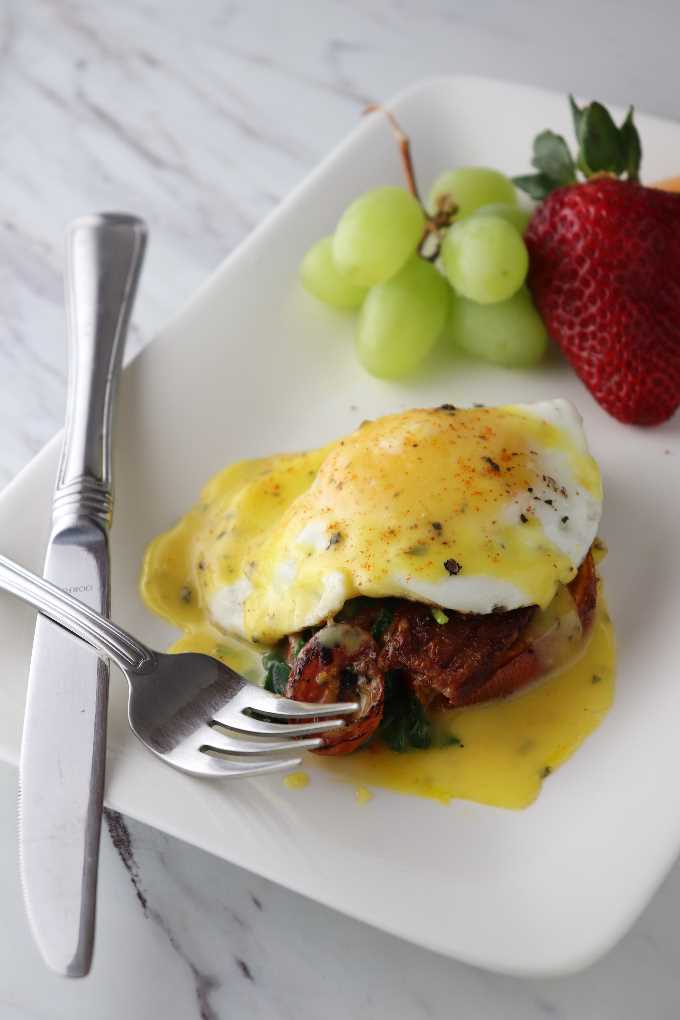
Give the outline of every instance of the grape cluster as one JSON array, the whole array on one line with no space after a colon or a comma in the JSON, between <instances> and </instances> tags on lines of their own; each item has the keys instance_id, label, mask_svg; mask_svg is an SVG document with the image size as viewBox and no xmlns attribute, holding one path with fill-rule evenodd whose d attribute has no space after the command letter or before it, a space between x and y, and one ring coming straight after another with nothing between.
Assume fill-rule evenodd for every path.
<instances>
[{"instance_id":1,"label":"grape cluster","mask_svg":"<svg viewBox=\"0 0 680 1020\"><path fill-rule=\"evenodd\" d=\"M542 358L547 342L546 330L525 285L529 257L522 236L530 216L518 206L513 182L497 171L473 166L444 172L433 184L425 209L417 197L401 187L379 187L359 197L344 212L333 235L321 239L306 254L299 269L304 289L325 303L339 309L360 309L355 341L359 361L370 373L383 378L399 378L409 374L421 363L443 333L457 347L476 357L508 366L530 366Z\"/></svg>"}]
</instances>

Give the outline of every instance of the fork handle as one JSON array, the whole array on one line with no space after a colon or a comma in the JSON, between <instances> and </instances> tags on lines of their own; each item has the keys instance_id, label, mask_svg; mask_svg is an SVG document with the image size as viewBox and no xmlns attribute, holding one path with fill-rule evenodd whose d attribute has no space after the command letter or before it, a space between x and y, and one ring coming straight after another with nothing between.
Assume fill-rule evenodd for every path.
<instances>
[{"instance_id":1,"label":"fork handle","mask_svg":"<svg viewBox=\"0 0 680 1020\"><path fill-rule=\"evenodd\" d=\"M91 645L105 658L111 658L125 674L143 674L153 667L156 661L155 653L131 635L78 599L8 558L0 554L0 588L29 603L54 622Z\"/></svg>"}]
</instances>

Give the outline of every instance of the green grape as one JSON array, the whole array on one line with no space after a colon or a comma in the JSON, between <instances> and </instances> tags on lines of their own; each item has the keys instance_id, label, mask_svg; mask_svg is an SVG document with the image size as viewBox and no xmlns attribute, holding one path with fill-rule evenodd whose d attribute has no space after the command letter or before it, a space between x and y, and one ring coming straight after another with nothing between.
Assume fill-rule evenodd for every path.
<instances>
[{"instance_id":1,"label":"green grape","mask_svg":"<svg viewBox=\"0 0 680 1020\"><path fill-rule=\"evenodd\" d=\"M510 223L499 217L482 217L472 216L459 222L454 223L445 236L441 252L443 267L450 282L460 295L483 304L506 300L517 291L524 281L528 268L528 252L520 234Z\"/></svg>"},{"instance_id":2,"label":"green grape","mask_svg":"<svg viewBox=\"0 0 680 1020\"><path fill-rule=\"evenodd\" d=\"M329 236L318 241L305 255L300 266L300 277L303 287L316 298L336 308L356 308L362 303L368 288L356 286L345 276L339 272L333 260L332 251L333 238Z\"/></svg>"},{"instance_id":3,"label":"green grape","mask_svg":"<svg viewBox=\"0 0 680 1020\"><path fill-rule=\"evenodd\" d=\"M547 344L547 333L543 322L533 303L527 288L523 287L507 301L484 305L459 297L453 300L447 327L447 335L453 343L471 355L506 366L517 367L530 366L540 361L545 352Z\"/></svg>"},{"instance_id":4,"label":"green grape","mask_svg":"<svg viewBox=\"0 0 680 1020\"><path fill-rule=\"evenodd\" d=\"M445 324L449 308L451 293L448 283L431 263L416 254L398 274L388 281L371 288L361 308L356 339L356 350L361 363L370 373L383 378L398 378L409 374L426 356L437 340Z\"/></svg>"},{"instance_id":5,"label":"green grape","mask_svg":"<svg viewBox=\"0 0 680 1020\"><path fill-rule=\"evenodd\" d=\"M531 213L526 211L518 206L504 203L492 203L481 207L472 214L475 217L482 217L495 216L505 220L516 228L519 233L523 235L531 218Z\"/></svg>"},{"instance_id":6,"label":"green grape","mask_svg":"<svg viewBox=\"0 0 680 1020\"><path fill-rule=\"evenodd\" d=\"M477 167L462 167L455 170L444 172L436 179L429 193L427 207L430 214L436 214L445 195L456 206L460 217L468 216L480 207L492 203L515 205L517 200L515 188L511 181L500 172L489 168Z\"/></svg>"},{"instance_id":7,"label":"green grape","mask_svg":"<svg viewBox=\"0 0 680 1020\"><path fill-rule=\"evenodd\" d=\"M337 268L356 286L370 286L384 282L397 273L415 251L424 231L425 217L419 202L409 193L400 187L382 187L368 192L353 202L346 210L339 221L333 240L332 255Z\"/></svg>"}]
</instances>

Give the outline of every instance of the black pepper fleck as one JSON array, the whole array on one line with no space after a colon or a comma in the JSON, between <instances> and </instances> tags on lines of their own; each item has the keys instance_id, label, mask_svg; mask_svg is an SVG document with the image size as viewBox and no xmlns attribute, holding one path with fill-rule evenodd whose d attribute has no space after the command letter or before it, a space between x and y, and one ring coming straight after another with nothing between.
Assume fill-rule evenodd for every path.
<instances>
[{"instance_id":1,"label":"black pepper fleck","mask_svg":"<svg viewBox=\"0 0 680 1020\"><path fill-rule=\"evenodd\" d=\"M528 522L528 518L524 513L520 513L520 519L522 523L526 523Z\"/></svg>"},{"instance_id":2,"label":"black pepper fleck","mask_svg":"<svg viewBox=\"0 0 680 1020\"><path fill-rule=\"evenodd\" d=\"M500 473L501 469L498 463L489 456L484 456L482 459L489 465L494 472Z\"/></svg>"},{"instance_id":3,"label":"black pepper fleck","mask_svg":"<svg viewBox=\"0 0 680 1020\"><path fill-rule=\"evenodd\" d=\"M444 566L447 572L452 575L456 575L460 573L462 569L461 565L456 559L451 558L444 561Z\"/></svg>"}]
</instances>

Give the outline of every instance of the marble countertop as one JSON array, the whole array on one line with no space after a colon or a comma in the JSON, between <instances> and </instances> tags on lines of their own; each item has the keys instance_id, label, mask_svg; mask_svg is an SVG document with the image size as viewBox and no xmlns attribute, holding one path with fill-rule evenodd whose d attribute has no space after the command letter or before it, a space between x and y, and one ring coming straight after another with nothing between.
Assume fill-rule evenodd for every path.
<instances>
[{"instance_id":1,"label":"marble countertop","mask_svg":"<svg viewBox=\"0 0 680 1020\"><path fill-rule=\"evenodd\" d=\"M363 106L431 73L478 72L580 93L677 117L676 71L680 8L670 0L621 5L614 0L516 0L512 4L497 0L334 0L206 0L196 5L177 0L5 0L0 6L0 173L0 486L10 481L60 425L64 406L65 362L61 272L63 227L71 217L90 210L116 208L139 212L149 220L152 239L131 333L130 352L140 349L181 306L207 274L354 124ZM603 960L581 975L533 982L488 974L438 957L348 919L156 832L109 812L103 841L97 952L92 975L83 982L64 982L43 970L24 921L15 858L15 772L0 766L0 881L4 936L0 941L0 1015L3 1020L144 1018L223 1020L239 1017L267 1020L479 1017L488 1020L619 1020L676 1018L680 1011L680 868L675 869L631 933Z\"/></svg>"}]
</instances>

